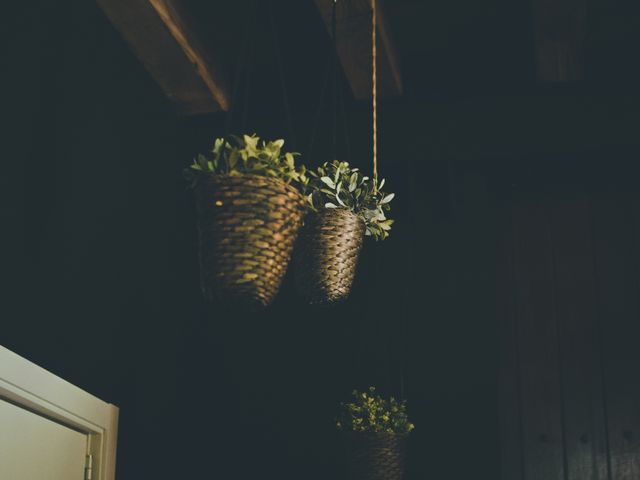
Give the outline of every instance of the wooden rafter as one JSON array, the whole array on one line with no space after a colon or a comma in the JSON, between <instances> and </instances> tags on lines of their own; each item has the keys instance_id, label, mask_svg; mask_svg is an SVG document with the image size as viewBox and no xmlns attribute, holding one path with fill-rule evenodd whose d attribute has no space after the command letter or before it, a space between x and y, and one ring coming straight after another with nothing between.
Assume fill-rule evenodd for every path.
<instances>
[{"instance_id":1,"label":"wooden rafter","mask_svg":"<svg viewBox=\"0 0 640 480\"><path fill-rule=\"evenodd\" d=\"M129 44L137 56L181 114L186 115L212 112L229 109L228 81L225 74L215 60L213 53L205 50L198 40L177 0L96 0L103 11Z\"/></svg>"},{"instance_id":2,"label":"wooden rafter","mask_svg":"<svg viewBox=\"0 0 640 480\"><path fill-rule=\"evenodd\" d=\"M336 12L337 22L337 49L341 64L356 99L363 99L371 96L371 0L350 0L346 2L338 2ZM403 89L402 79L396 52L382 6L382 1L377 4L378 90L380 95L400 95ZM332 16L333 0L314 0L329 33L332 29Z\"/></svg>"}]
</instances>

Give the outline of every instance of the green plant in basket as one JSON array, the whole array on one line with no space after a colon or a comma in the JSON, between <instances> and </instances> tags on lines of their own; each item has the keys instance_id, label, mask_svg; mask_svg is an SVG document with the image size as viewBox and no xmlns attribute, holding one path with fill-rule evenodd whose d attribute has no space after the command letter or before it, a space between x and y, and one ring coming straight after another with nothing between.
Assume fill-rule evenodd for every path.
<instances>
[{"instance_id":1,"label":"green plant in basket","mask_svg":"<svg viewBox=\"0 0 640 480\"><path fill-rule=\"evenodd\" d=\"M416 427L408 419L406 409L406 401L398 402L393 396L387 399L376 394L374 387L370 387L367 392L352 391L353 401L349 403L341 403L341 408L335 424L339 430L361 432L391 433L399 435L407 435Z\"/></svg>"},{"instance_id":2,"label":"green plant in basket","mask_svg":"<svg viewBox=\"0 0 640 480\"><path fill-rule=\"evenodd\" d=\"M244 174L250 174L276 178L281 180L288 184L292 184L304 192L309 181L305 165L296 166L295 158L300 153L283 151L284 140L265 141L254 135L244 135L240 137L230 135L228 139L222 138L216 138L209 154L198 154L190 167L185 170L185 175L193 186L197 180L199 174L207 174L237 176Z\"/></svg>"},{"instance_id":3,"label":"green plant in basket","mask_svg":"<svg viewBox=\"0 0 640 480\"><path fill-rule=\"evenodd\" d=\"M284 140L265 141L254 135L216 139L209 153L197 155L193 163L184 173L193 189L196 202L201 286L205 299L252 310L267 307L276 296L291 258L294 245L307 210L304 189L309 180L305 168L296 166L295 153L283 151Z\"/></svg>"},{"instance_id":4,"label":"green plant in basket","mask_svg":"<svg viewBox=\"0 0 640 480\"><path fill-rule=\"evenodd\" d=\"M371 236L377 240L382 240L388 237L393 220L387 218L385 212L390 211L390 202L395 197L395 193L384 193L383 188L385 183L384 179L379 182L376 178L371 179L361 173L359 169L350 167L349 163L336 160L330 162L326 162L314 171L307 171L310 180L306 185L307 200L313 210L318 211L322 209L334 209L341 208L349 210L362 218L366 226L365 234Z\"/></svg>"}]
</instances>

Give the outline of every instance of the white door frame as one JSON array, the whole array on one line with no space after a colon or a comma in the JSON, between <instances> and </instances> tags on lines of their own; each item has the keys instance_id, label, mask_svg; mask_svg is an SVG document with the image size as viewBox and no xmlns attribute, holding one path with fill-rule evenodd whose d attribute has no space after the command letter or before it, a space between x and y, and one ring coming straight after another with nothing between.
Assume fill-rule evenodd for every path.
<instances>
[{"instance_id":1,"label":"white door frame","mask_svg":"<svg viewBox=\"0 0 640 480\"><path fill-rule=\"evenodd\" d=\"M92 480L115 480L116 447L117 443L118 408L99 399L19 356L0 345L0 399L5 399L17 405L63 424L88 435L88 452L92 457Z\"/></svg>"}]
</instances>

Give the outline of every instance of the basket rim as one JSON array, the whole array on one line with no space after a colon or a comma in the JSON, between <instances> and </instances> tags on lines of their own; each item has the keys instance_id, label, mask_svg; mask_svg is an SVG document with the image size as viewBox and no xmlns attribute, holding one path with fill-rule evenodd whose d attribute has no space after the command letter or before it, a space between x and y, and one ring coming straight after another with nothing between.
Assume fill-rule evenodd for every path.
<instances>
[{"instance_id":1,"label":"basket rim","mask_svg":"<svg viewBox=\"0 0 640 480\"><path fill-rule=\"evenodd\" d=\"M384 432L364 431L344 430L340 430L341 433L349 436L353 436L364 437L364 436L386 438L405 438L409 436L409 433Z\"/></svg>"},{"instance_id":2,"label":"basket rim","mask_svg":"<svg viewBox=\"0 0 640 480\"><path fill-rule=\"evenodd\" d=\"M311 210L309 214L318 216L329 215L333 215L337 214L351 216L356 217L360 222L366 226L366 223L362 216L345 207L340 207L336 208L323 208L318 211Z\"/></svg>"},{"instance_id":3,"label":"basket rim","mask_svg":"<svg viewBox=\"0 0 640 480\"><path fill-rule=\"evenodd\" d=\"M299 189L279 178L256 174L248 173L239 173L235 175L216 173L204 172L200 172L198 176L199 180L196 184L196 189L201 180L207 183L215 181L235 181L249 178L253 178L266 181L270 183L281 185L287 190L291 191L293 193L297 194L302 202L306 203L305 197L302 194Z\"/></svg>"}]
</instances>

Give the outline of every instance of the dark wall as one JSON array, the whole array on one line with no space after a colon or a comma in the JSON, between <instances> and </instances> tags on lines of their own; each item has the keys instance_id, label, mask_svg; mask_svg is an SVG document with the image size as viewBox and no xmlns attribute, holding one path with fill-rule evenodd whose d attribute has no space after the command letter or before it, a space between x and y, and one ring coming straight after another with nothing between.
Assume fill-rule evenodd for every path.
<instances>
[{"instance_id":1,"label":"dark wall","mask_svg":"<svg viewBox=\"0 0 640 480\"><path fill-rule=\"evenodd\" d=\"M93 2L23 2L11 17L4 72L8 124L4 128L6 187L7 201L3 203L3 230L14 244L3 250L2 265L8 288L3 293L1 344L121 408L118 478L176 478L175 462L156 462L148 459L171 458L176 414L177 356L190 316L190 306L197 298L185 266L194 261L184 238L188 228L182 215L184 187L180 177L180 160L189 154L181 148L182 127L163 95Z\"/></svg>"},{"instance_id":2,"label":"dark wall","mask_svg":"<svg viewBox=\"0 0 640 480\"><path fill-rule=\"evenodd\" d=\"M273 307L253 316L204 305L199 295L193 202L181 179L181 169L225 129L219 116L187 120L177 118L161 92L93 2L70 1L60 5L34 2L21 6L9 31L13 47L7 50L9 125L3 183L4 265L8 288L3 293L1 344L121 408L118 478L184 478L207 475L217 478L342 478L342 447L333 427L334 406L354 388L376 384L384 392L406 397L417 428L410 441L410 478L498 478L497 335L495 291L499 188L505 181L489 160L499 157L531 165L524 155L531 151L579 150L602 144L637 142L629 120L639 99L577 93L528 95L434 102L405 98L383 102L381 109L381 172L397 195L393 210L397 223L389 240L381 244L367 242L351 302L332 310L307 308L296 296L288 277ZM253 104L245 129L270 137L288 135L276 95ZM353 164L368 169L370 144L368 105L349 104ZM316 90L307 105L294 108L299 149L314 123ZM305 162L313 166L331 155L326 130Z\"/></svg>"},{"instance_id":3,"label":"dark wall","mask_svg":"<svg viewBox=\"0 0 640 480\"><path fill-rule=\"evenodd\" d=\"M516 182L505 202L498 293L501 330L501 410L502 479L631 479L640 476L638 431L640 427L640 386L636 373L640 364L634 346L640 332L638 325L638 294L640 270L638 247L640 192L635 182L638 172L636 161L611 161L617 170L602 171L592 155L584 154L577 158L564 158L564 167L553 167L544 180ZM540 163L550 167L549 159L540 158ZM622 157L625 153L611 150L611 154Z\"/></svg>"}]
</instances>

